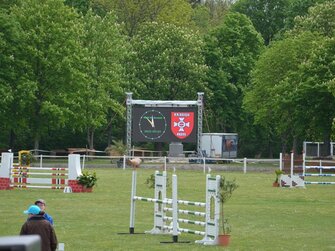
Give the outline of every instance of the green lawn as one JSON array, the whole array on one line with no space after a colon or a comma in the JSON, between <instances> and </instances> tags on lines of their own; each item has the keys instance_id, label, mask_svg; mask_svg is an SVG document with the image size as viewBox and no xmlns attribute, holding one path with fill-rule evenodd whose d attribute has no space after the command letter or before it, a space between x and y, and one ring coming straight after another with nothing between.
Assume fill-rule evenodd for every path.
<instances>
[{"instance_id":1,"label":"green lawn","mask_svg":"<svg viewBox=\"0 0 335 251\"><path fill-rule=\"evenodd\" d=\"M55 223L55 229L60 242L65 242L65 251L120 250L220 250L224 248L213 246L202 246L194 243L200 236L183 233L179 236L179 240L192 242L187 244L161 244L160 241L171 241L171 236L142 234L134 235L118 235L129 231L129 220L131 180L131 170L97 168L98 184L93 193L81 194L65 194L61 191L55 190L40 189L0 191L0 236L17 235L26 217L23 212L35 199L42 198L47 201L47 212L53 216ZM335 250L335 186L327 185L308 185L306 189L275 188L271 186L275 177L275 173L262 173L250 172L246 174L239 172L216 172L212 175L219 174L224 175L230 179L235 178L239 186L230 201L226 204L225 213L233 227L231 245L226 250ZM205 176L202 171L190 170L178 171L178 187L180 199L205 202ZM136 201L136 210L135 232L142 232L153 228L153 203ZM153 197L153 190L146 187L145 180L155 170L139 169L138 178L137 195L147 197ZM190 225L190 228L200 230L201 228ZM168 188L168 196L171 197L171 188ZM171 171L168 176L171 182Z\"/></svg>"}]
</instances>

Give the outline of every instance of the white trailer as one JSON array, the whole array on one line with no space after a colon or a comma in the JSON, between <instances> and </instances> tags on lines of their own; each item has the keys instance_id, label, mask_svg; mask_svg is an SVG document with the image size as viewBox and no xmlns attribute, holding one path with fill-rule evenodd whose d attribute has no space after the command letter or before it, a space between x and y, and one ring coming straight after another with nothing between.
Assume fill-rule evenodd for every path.
<instances>
[{"instance_id":1,"label":"white trailer","mask_svg":"<svg viewBox=\"0 0 335 251\"><path fill-rule=\"evenodd\" d=\"M235 158L237 157L238 135L237 133L204 133L202 134L201 143L201 147L202 151L207 157L228 158Z\"/></svg>"}]
</instances>

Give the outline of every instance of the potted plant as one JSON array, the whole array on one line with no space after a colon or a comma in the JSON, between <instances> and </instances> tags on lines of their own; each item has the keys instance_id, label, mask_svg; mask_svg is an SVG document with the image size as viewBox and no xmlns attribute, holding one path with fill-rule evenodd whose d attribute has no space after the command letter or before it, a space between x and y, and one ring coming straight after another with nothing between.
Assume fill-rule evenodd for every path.
<instances>
[{"instance_id":1,"label":"potted plant","mask_svg":"<svg viewBox=\"0 0 335 251\"><path fill-rule=\"evenodd\" d=\"M237 189L239 187L238 186L235 180L228 180L223 176L221 176L220 184L219 189L218 198L220 202L221 208L221 234L219 234L218 240L218 244L224 246L229 246L231 228L230 223L229 225L228 220L225 216L224 211L224 204L231 198L233 191Z\"/></svg>"},{"instance_id":2,"label":"potted plant","mask_svg":"<svg viewBox=\"0 0 335 251\"><path fill-rule=\"evenodd\" d=\"M279 179L280 177L283 173L283 171L279 169L277 169L276 171L275 169L276 178L274 182L273 183L273 187L279 187Z\"/></svg>"},{"instance_id":3,"label":"potted plant","mask_svg":"<svg viewBox=\"0 0 335 251\"><path fill-rule=\"evenodd\" d=\"M86 192L92 192L93 188L97 183L97 179L96 172L91 173L87 171L83 171L81 175L77 177L77 183L83 186L83 191Z\"/></svg>"}]
</instances>

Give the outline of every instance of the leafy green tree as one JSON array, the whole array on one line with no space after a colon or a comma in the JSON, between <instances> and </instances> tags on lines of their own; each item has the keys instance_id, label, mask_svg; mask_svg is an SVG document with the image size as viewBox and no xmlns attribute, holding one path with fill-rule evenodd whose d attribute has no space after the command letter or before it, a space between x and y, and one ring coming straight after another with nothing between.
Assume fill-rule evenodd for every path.
<instances>
[{"instance_id":1,"label":"leafy green tree","mask_svg":"<svg viewBox=\"0 0 335 251\"><path fill-rule=\"evenodd\" d=\"M204 58L202 54L203 43L201 38L196 34L184 28L178 27L172 24L162 23L148 23L142 26L138 33L131 41L133 49L127 68L128 72L132 79L130 89L135 93L137 97L145 99L172 100L180 99L182 100L195 98L197 92L206 91L204 80L205 73L207 68L204 63Z\"/></svg>"},{"instance_id":2,"label":"leafy green tree","mask_svg":"<svg viewBox=\"0 0 335 251\"><path fill-rule=\"evenodd\" d=\"M328 148L332 132L331 131L332 126L331 125L335 117L333 109L332 109L334 100L327 91L328 90L332 91L332 87L334 86L334 77L335 73L334 62L335 58L334 50L335 28L335 18L334 14L335 10L335 3L332 1L320 1L322 2L310 8L307 16L295 18L296 24L292 33L311 32L316 33L324 37L324 39L320 39L320 42L316 41L318 44L316 51L311 54L311 59L309 64L304 64L303 66L304 71L309 73L307 76L306 81L309 85L309 95L314 97L313 99L309 99L310 106L314 108L310 115L314 130L313 131L320 132L321 135L314 137L325 142L325 144L329 155L330 149Z\"/></svg>"},{"instance_id":3,"label":"leafy green tree","mask_svg":"<svg viewBox=\"0 0 335 251\"><path fill-rule=\"evenodd\" d=\"M286 39L282 41L274 42L272 46L263 54L257 63L253 73L253 85L248 90L244 99L244 104L248 111L254 114L255 123L269 129L274 129L277 134L281 136L283 142L292 142L292 138L296 140L303 135L307 125L301 110L304 101L297 98L297 92L291 91L299 87L299 67L301 63L309 57L309 54L313 47L315 37L311 34L307 34L297 38ZM286 145L283 145L283 150L286 149Z\"/></svg>"},{"instance_id":4,"label":"leafy green tree","mask_svg":"<svg viewBox=\"0 0 335 251\"><path fill-rule=\"evenodd\" d=\"M64 4L72 7L76 9L79 13L86 14L89 9L91 4L91 0L65 0L64 3Z\"/></svg>"},{"instance_id":5,"label":"leafy green tree","mask_svg":"<svg viewBox=\"0 0 335 251\"><path fill-rule=\"evenodd\" d=\"M190 24L192 13L192 8L187 0L144 0L140 1L134 0L119 0L112 2L113 6L112 7L116 12L116 13L119 18L119 22L124 24L125 31L128 36L133 36L137 31L142 24L148 22L165 22L177 25L178 26L189 26Z\"/></svg>"},{"instance_id":6,"label":"leafy green tree","mask_svg":"<svg viewBox=\"0 0 335 251\"><path fill-rule=\"evenodd\" d=\"M294 21L295 17L304 16L308 13L308 9L313 6L319 3L325 2L327 0L295 0L290 2L288 7L287 9L285 21L285 30L288 30L293 28L294 26Z\"/></svg>"},{"instance_id":7,"label":"leafy green tree","mask_svg":"<svg viewBox=\"0 0 335 251\"><path fill-rule=\"evenodd\" d=\"M308 15L304 16L300 16L296 18L295 22L295 26L292 32L301 32L305 31L316 32L324 36L331 37L331 38L335 37L335 17L334 13L335 7L335 2L329 1L324 3L316 5L308 10Z\"/></svg>"},{"instance_id":8,"label":"leafy green tree","mask_svg":"<svg viewBox=\"0 0 335 251\"><path fill-rule=\"evenodd\" d=\"M22 65L17 57L18 49L16 45L20 43L21 37L20 28L17 22L9 15L5 9L0 9L0 108L0 120L5 123L0 123L1 134L0 141L5 143L9 137L9 147L13 148L14 132L15 128L22 123L22 119L13 116L12 105L16 94L16 89L15 87L20 80L16 70L22 67ZM2 147L7 145L4 143Z\"/></svg>"},{"instance_id":9,"label":"leafy green tree","mask_svg":"<svg viewBox=\"0 0 335 251\"><path fill-rule=\"evenodd\" d=\"M232 10L247 15L250 19L258 32L262 34L265 44L268 45L272 41L276 34L284 28L285 24L286 11L287 11L290 1L291 0L239 0L232 6Z\"/></svg>"},{"instance_id":10,"label":"leafy green tree","mask_svg":"<svg viewBox=\"0 0 335 251\"><path fill-rule=\"evenodd\" d=\"M81 62L81 57L82 53L79 38L81 37L82 29L78 15L68 7L64 5L61 0L46 0L42 2L37 0L25 0L19 5L12 8L11 15L19 24L22 30L18 47L20 52L17 59L23 61L23 67L16 70L20 77L25 79L25 81L20 81L16 89L20 92L15 97L12 104L17 110L12 114L18 118L24 118L27 124L30 129L35 143L34 147L39 149L39 143L44 134L51 128L63 127L72 114L72 109L76 99L77 93L82 79L82 75L78 68L78 62Z\"/></svg>"},{"instance_id":11,"label":"leafy green tree","mask_svg":"<svg viewBox=\"0 0 335 251\"><path fill-rule=\"evenodd\" d=\"M253 73L253 85L248 91L244 101L246 108L254 114L256 123L275 128L276 133L282 136L282 142L292 142L292 149L296 149L298 142L307 138L314 140L324 140L327 146L330 139L332 124L335 113L333 108L335 104L335 99L329 90L334 77L334 55L333 28L329 25L333 19L333 15L321 14L335 11L334 4L325 3L309 9L309 15L297 20L297 25L293 31L288 34L284 40L275 42L262 56L258 62Z\"/></svg>"},{"instance_id":12,"label":"leafy green tree","mask_svg":"<svg viewBox=\"0 0 335 251\"><path fill-rule=\"evenodd\" d=\"M225 15L228 11L232 4L232 2L230 1L220 0L221 1L213 0L208 0L203 3L195 4L193 8L193 12L192 19L196 27L202 34L206 34L207 33L212 29L216 27L220 26Z\"/></svg>"},{"instance_id":13,"label":"leafy green tree","mask_svg":"<svg viewBox=\"0 0 335 251\"><path fill-rule=\"evenodd\" d=\"M124 70L121 64L126 54L127 48L127 42L121 34L113 13L109 13L103 18L94 14L92 11L88 11L84 18L84 34L83 43L87 52L84 64L84 72L86 73L85 84L80 94L81 103L79 108L81 112L77 114L79 124L79 128L87 130L87 141L90 149L94 149L94 133L97 128L105 127L107 123L108 113L117 113L121 119L125 108L120 103L124 98L124 93L121 85L123 81Z\"/></svg>"},{"instance_id":14,"label":"leafy green tree","mask_svg":"<svg viewBox=\"0 0 335 251\"><path fill-rule=\"evenodd\" d=\"M254 28L250 20L245 15L237 13L228 13L225 17L221 26L213 30L206 38L206 46L204 52L206 58L206 62L209 67L208 76L208 86L214 94L208 101L208 120L211 121L211 128L220 132L229 132L236 131L241 121L242 112L241 108L243 93L243 89L247 86L250 81L250 73L263 47L263 42L261 36Z\"/></svg>"}]
</instances>

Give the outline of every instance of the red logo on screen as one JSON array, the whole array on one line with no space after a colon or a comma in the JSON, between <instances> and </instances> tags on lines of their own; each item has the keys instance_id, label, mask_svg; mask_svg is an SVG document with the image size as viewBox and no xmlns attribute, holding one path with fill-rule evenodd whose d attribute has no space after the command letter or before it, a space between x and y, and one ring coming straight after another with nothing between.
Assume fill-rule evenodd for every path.
<instances>
[{"instance_id":1,"label":"red logo on screen","mask_svg":"<svg viewBox=\"0 0 335 251\"><path fill-rule=\"evenodd\" d=\"M180 139L184 139L188 137L192 132L194 125L194 112L171 112L171 130L174 135L178 138Z\"/></svg>"}]
</instances>

